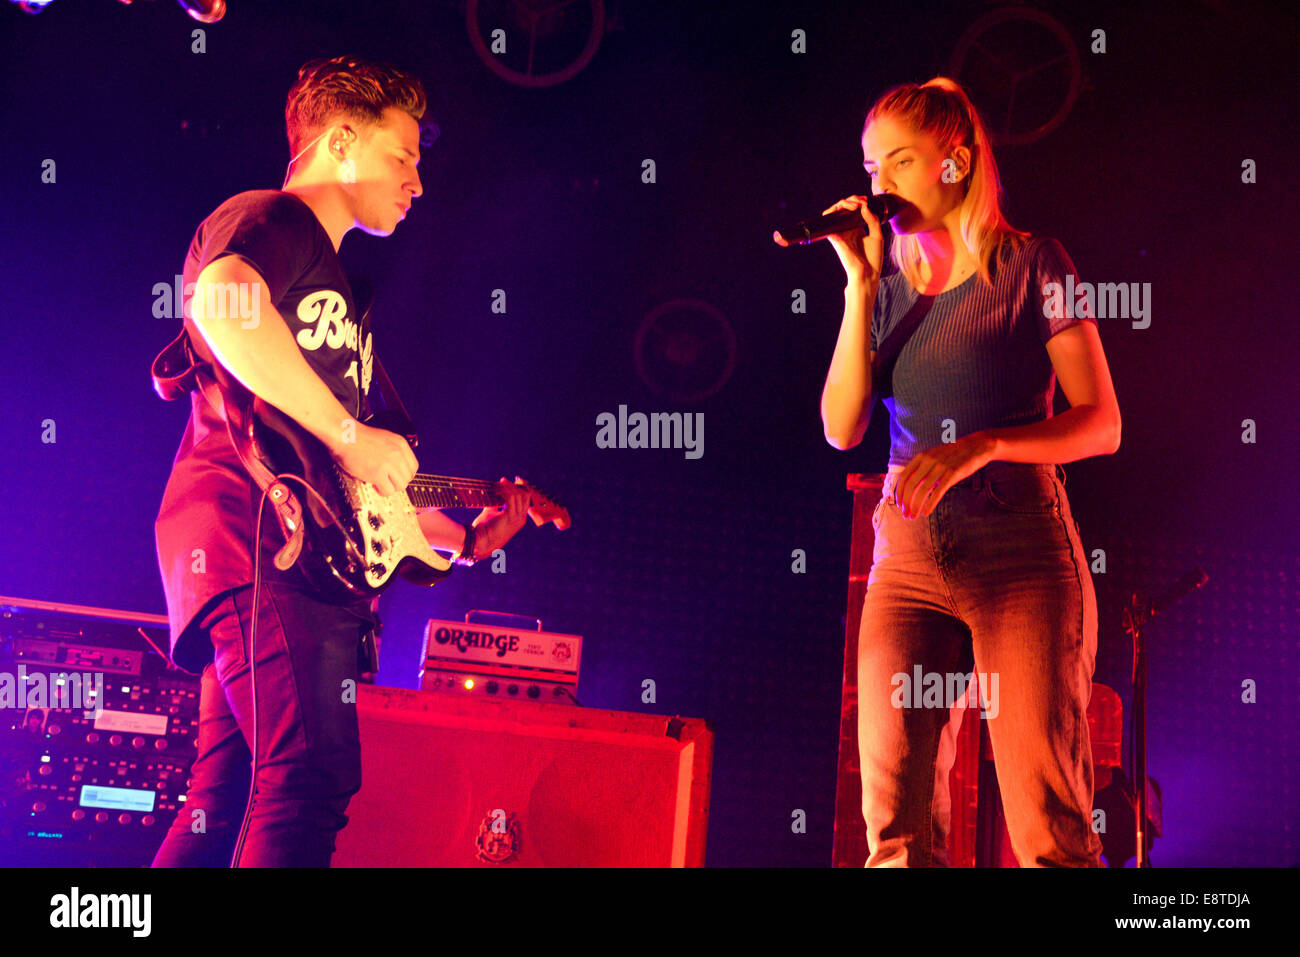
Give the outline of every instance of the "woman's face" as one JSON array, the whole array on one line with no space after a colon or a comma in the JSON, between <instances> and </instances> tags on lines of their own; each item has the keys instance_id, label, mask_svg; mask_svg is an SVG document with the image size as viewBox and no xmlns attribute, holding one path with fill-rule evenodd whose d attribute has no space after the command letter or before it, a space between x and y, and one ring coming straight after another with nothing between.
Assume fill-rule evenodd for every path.
<instances>
[{"instance_id":1,"label":"woman's face","mask_svg":"<svg viewBox=\"0 0 1300 957\"><path fill-rule=\"evenodd\" d=\"M943 217L960 204L964 196L963 180L944 182L944 161L949 157L939 149L931 136L914 132L910 127L887 115L877 119L867 126L862 139L864 167L870 178L873 195L891 193L911 204L890 223L896 233L913 233L942 228ZM958 156L956 166L948 178L964 177L966 156Z\"/></svg>"}]
</instances>

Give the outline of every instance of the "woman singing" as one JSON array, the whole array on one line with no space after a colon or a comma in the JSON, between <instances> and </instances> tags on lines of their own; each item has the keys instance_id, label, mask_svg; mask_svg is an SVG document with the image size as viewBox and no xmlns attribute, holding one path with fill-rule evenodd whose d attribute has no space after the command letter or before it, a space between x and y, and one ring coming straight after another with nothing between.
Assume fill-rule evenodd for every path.
<instances>
[{"instance_id":1,"label":"woman singing","mask_svg":"<svg viewBox=\"0 0 1300 957\"><path fill-rule=\"evenodd\" d=\"M1021 866L1100 866L1100 840L1091 828L1093 774L1087 717L1097 640L1097 600L1059 464L1117 451L1121 418L1091 305L1060 300L1074 266L1059 241L1016 231L1000 212L998 172L983 123L961 87L941 76L919 86L902 85L882 95L866 116L861 143L873 194L891 193L906 203L891 221L893 271L884 277L881 226L861 195L845 198L827 210L858 209L868 227L829 237L846 271L845 310L820 405L827 441L844 450L862 441L877 394L891 415L891 453L882 498L873 515L874 553L861 622L858 669L859 741L869 866L948 866L949 775L965 698L949 692L972 665L988 727L1012 846ZM1053 379L1058 379L1071 409L1052 417Z\"/></svg>"}]
</instances>

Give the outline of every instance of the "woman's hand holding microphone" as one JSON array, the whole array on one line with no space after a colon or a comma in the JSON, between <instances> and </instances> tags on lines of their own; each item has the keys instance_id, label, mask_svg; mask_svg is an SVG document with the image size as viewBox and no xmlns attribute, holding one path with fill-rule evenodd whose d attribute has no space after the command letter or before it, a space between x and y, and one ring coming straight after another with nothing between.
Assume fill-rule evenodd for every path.
<instances>
[{"instance_id":1,"label":"woman's hand holding microphone","mask_svg":"<svg viewBox=\"0 0 1300 957\"><path fill-rule=\"evenodd\" d=\"M874 290L879 281L883 264L884 242L880 221L869 209L866 196L854 195L845 198L823 211L822 216L840 210L858 210L869 229L865 234L856 230L830 235L826 237L835 249L845 270L848 284L866 286Z\"/></svg>"},{"instance_id":2,"label":"woman's hand holding microphone","mask_svg":"<svg viewBox=\"0 0 1300 957\"><path fill-rule=\"evenodd\" d=\"M844 315L823 391L821 409L825 435L831 445L840 449L852 448L861 441L869 422L873 389L870 350L870 327L873 308L883 265L884 243L880 220L869 210L866 196L849 196L825 210L823 216L839 210L857 210L868 230L865 234L856 229L827 236L840 259L846 274Z\"/></svg>"}]
</instances>

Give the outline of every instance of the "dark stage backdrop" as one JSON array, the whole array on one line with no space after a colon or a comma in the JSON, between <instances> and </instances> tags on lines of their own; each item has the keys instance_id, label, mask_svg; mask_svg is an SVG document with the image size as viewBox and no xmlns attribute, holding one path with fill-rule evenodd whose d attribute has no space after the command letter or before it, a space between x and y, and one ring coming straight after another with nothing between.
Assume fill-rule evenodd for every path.
<instances>
[{"instance_id":1,"label":"dark stage backdrop","mask_svg":"<svg viewBox=\"0 0 1300 957\"><path fill-rule=\"evenodd\" d=\"M1061 239L1085 281L1150 284L1150 320L1104 318L1099 325L1124 418L1119 453L1068 465L1068 490L1090 554L1102 613L1097 679L1130 693L1119 612L1129 588L1158 591L1200 563L1210 584L1151 626L1150 771L1164 789L1166 835L1152 852L1157 865L1294 865L1297 564L1295 537L1294 13L1270 4L1036 4L1024 9L1051 19L990 26L983 43L1025 68L1062 50L1076 55L1025 79L1011 105L994 67L971 52L960 74L953 58L991 4L607 3L598 49L570 79L543 87L509 82L473 49L463 3L231 2L195 53L194 24L172 3L58 2L36 18L1 9L4 333L1 594L163 612L151 527L188 410L153 395L148 364L178 323L153 314L155 284L173 282L197 223L233 192L280 186L288 156L283 127L284 95L304 60L347 52L398 63L423 78L441 137L422 151L423 195L391 238L350 234L341 250L350 271L376 288L375 343L420 428L423 470L488 478L520 473L560 495L574 515L571 531L527 528L509 545L504 575L481 566L428 591L401 583L386 593L383 683L413 687L421 620L485 608L542 616L548 629L586 637L580 697L587 706L711 718L717 734L708 863L821 867L830 863L850 509L845 474L883 470L888 454L888 416L879 405L862 446L838 452L823 440L818 400L843 309L841 269L830 247L778 249L771 229L868 189L858 141L865 106L889 85L946 74L968 81L989 121L1011 131L996 148L1012 224ZM703 451L598 448L597 415L627 411L703 413ZM553 70L580 54L582 22L549 24L538 41ZM642 703L644 679L656 681L657 702ZM796 810L807 812L807 833L791 831Z\"/></svg>"}]
</instances>

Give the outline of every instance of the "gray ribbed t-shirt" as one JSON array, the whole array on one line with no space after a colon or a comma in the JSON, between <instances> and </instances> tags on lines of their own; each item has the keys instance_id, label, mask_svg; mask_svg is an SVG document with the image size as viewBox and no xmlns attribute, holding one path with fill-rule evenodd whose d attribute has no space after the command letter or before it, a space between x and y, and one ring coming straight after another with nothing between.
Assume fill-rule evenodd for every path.
<instances>
[{"instance_id":1,"label":"gray ribbed t-shirt","mask_svg":"<svg viewBox=\"0 0 1300 957\"><path fill-rule=\"evenodd\" d=\"M934 296L928 311L898 356L892 373L892 395L882 399L890 414L890 465L904 465L920 452L941 444L946 420L952 421L952 439L985 429L1027 424L1051 418L1056 375L1044 344L1056 334L1083 321L1097 322L1087 298L1071 303L1073 309L1046 309L1045 284L1058 283L1068 292L1066 276L1075 272L1073 264L1060 242L1048 237L1032 237L1005 259L990 288L977 273L954 288ZM881 278L875 302L871 328L871 350L877 350L920 297L900 271ZM1072 287L1077 289L1081 280L1075 273Z\"/></svg>"}]
</instances>

